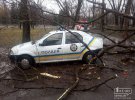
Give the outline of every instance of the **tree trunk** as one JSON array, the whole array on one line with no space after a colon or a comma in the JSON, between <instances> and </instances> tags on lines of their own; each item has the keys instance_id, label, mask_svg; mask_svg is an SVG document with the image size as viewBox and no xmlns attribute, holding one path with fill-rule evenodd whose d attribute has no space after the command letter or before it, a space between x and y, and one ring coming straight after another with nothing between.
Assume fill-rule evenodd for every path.
<instances>
[{"instance_id":1,"label":"tree trunk","mask_svg":"<svg viewBox=\"0 0 135 100\"><path fill-rule=\"evenodd\" d=\"M132 4L132 0L128 0L127 3L126 7L125 12L126 15L130 15L131 6ZM124 29L128 30L129 23L129 19L125 18L124 23ZM124 33L125 37L128 37L128 31L125 31L125 35Z\"/></svg>"},{"instance_id":2,"label":"tree trunk","mask_svg":"<svg viewBox=\"0 0 135 100\"><path fill-rule=\"evenodd\" d=\"M30 41L30 26L29 17L28 8L27 3L28 5L28 0L21 0L21 14L23 22L22 21L23 27L23 34L22 41L23 43L26 42Z\"/></svg>"},{"instance_id":3,"label":"tree trunk","mask_svg":"<svg viewBox=\"0 0 135 100\"><path fill-rule=\"evenodd\" d=\"M104 31L104 17L102 17L101 20L101 31ZM102 14L104 14L105 5L104 0L102 0L102 12L101 10Z\"/></svg>"},{"instance_id":4,"label":"tree trunk","mask_svg":"<svg viewBox=\"0 0 135 100\"><path fill-rule=\"evenodd\" d=\"M74 20L74 22L72 28L74 28L77 21L79 20L80 10L82 6L83 0L78 0L78 5L76 10L76 14Z\"/></svg>"},{"instance_id":5,"label":"tree trunk","mask_svg":"<svg viewBox=\"0 0 135 100\"><path fill-rule=\"evenodd\" d=\"M119 23L118 24L119 20L119 16L117 14L113 15L115 16L115 25L118 25Z\"/></svg>"},{"instance_id":6,"label":"tree trunk","mask_svg":"<svg viewBox=\"0 0 135 100\"><path fill-rule=\"evenodd\" d=\"M123 28L124 19L123 16L120 16L120 29L124 29Z\"/></svg>"},{"instance_id":7,"label":"tree trunk","mask_svg":"<svg viewBox=\"0 0 135 100\"><path fill-rule=\"evenodd\" d=\"M133 27L135 27L135 19L133 19ZM135 13L133 15L135 18Z\"/></svg>"},{"instance_id":8,"label":"tree trunk","mask_svg":"<svg viewBox=\"0 0 135 100\"><path fill-rule=\"evenodd\" d=\"M92 11L93 15L93 20L95 17L95 4L93 2L93 13ZM92 25L92 27L94 27L94 23L96 22L93 22ZM95 0L92 1L95 2Z\"/></svg>"}]
</instances>

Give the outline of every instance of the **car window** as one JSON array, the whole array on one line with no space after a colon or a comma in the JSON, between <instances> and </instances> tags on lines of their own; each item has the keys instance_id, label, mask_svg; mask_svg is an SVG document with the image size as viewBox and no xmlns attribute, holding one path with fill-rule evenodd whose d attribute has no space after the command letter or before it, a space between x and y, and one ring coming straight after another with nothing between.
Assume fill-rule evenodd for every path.
<instances>
[{"instance_id":1,"label":"car window","mask_svg":"<svg viewBox=\"0 0 135 100\"><path fill-rule=\"evenodd\" d=\"M83 41L83 37L79 33L73 32L73 34L72 34L68 32L66 33L66 44L71 44L71 43L81 43L81 41L78 40L76 37L77 36L81 40ZM73 35L74 34L74 35Z\"/></svg>"},{"instance_id":2,"label":"car window","mask_svg":"<svg viewBox=\"0 0 135 100\"><path fill-rule=\"evenodd\" d=\"M61 45L62 43L62 39L63 33L57 33L55 34L54 34L50 36L43 41L43 45L46 46L57 45Z\"/></svg>"}]
</instances>

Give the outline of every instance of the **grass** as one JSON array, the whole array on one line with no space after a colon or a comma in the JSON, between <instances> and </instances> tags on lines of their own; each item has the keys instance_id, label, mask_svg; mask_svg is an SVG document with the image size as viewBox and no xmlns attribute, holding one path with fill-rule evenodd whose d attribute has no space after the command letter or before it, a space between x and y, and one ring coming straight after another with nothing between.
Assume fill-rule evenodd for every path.
<instances>
[{"instance_id":1,"label":"grass","mask_svg":"<svg viewBox=\"0 0 135 100\"><path fill-rule=\"evenodd\" d=\"M18 44L22 42L22 29L17 28L19 27L13 26L12 27L6 28L6 27L0 30L0 47L11 47ZM44 35L50 31L54 29L52 28L48 28L44 29L44 27L35 27L35 29L31 29L31 40L35 40L39 39ZM105 33L104 31L105 35L107 35L111 33L114 33L110 36L119 37L123 38L123 33L125 32L117 32L105 31ZM132 41L135 41L135 35L133 38L132 36ZM95 33L97 32L95 31L97 31L98 34L98 30L95 30L92 31Z\"/></svg>"},{"instance_id":2,"label":"grass","mask_svg":"<svg viewBox=\"0 0 135 100\"><path fill-rule=\"evenodd\" d=\"M12 27L8 28L4 28L0 30L0 48L1 46L4 47L2 46L6 47L10 47L18 44L22 42L22 29L20 29L17 27ZM35 29L31 29L31 40L36 40L40 38L47 33L53 29L49 28L45 29L40 27L36 27Z\"/></svg>"}]
</instances>

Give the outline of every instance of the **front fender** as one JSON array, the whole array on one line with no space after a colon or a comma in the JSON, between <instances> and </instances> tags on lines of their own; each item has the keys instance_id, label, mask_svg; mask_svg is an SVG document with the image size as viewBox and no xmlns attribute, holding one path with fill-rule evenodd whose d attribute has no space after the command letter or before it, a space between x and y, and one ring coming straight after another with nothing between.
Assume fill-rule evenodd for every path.
<instances>
[{"instance_id":1,"label":"front fender","mask_svg":"<svg viewBox=\"0 0 135 100\"><path fill-rule=\"evenodd\" d=\"M37 53L36 52L24 51L20 51L19 50L18 55L22 55L26 54L32 56L32 57L37 56Z\"/></svg>"}]
</instances>

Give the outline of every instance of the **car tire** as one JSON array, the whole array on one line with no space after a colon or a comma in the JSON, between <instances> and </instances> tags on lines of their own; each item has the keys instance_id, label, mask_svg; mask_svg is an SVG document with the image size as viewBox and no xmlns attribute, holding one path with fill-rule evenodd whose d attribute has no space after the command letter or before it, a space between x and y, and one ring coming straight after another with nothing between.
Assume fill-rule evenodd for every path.
<instances>
[{"instance_id":1,"label":"car tire","mask_svg":"<svg viewBox=\"0 0 135 100\"><path fill-rule=\"evenodd\" d=\"M88 63L95 64L103 64L103 61L99 58L94 59L91 63L90 61L94 56L95 58L95 54L90 51L88 51L88 52L84 54L83 59L82 59L85 64L90 64Z\"/></svg>"},{"instance_id":2,"label":"car tire","mask_svg":"<svg viewBox=\"0 0 135 100\"><path fill-rule=\"evenodd\" d=\"M89 61L95 56L92 52L88 51L90 52L85 53L82 60L85 64L87 64L91 63L91 64L95 63L96 59L91 62Z\"/></svg>"},{"instance_id":3,"label":"car tire","mask_svg":"<svg viewBox=\"0 0 135 100\"><path fill-rule=\"evenodd\" d=\"M19 57L18 60L18 67L19 67L25 70L26 69L28 69L35 65L34 61L32 57L27 55L23 55Z\"/></svg>"}]
</instances>

